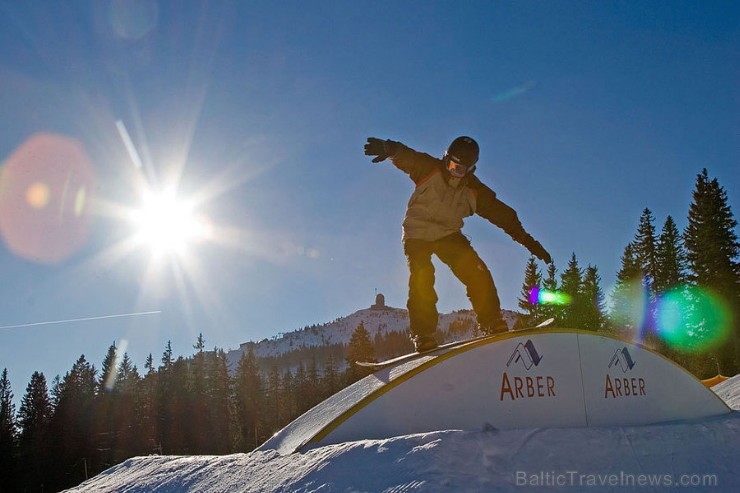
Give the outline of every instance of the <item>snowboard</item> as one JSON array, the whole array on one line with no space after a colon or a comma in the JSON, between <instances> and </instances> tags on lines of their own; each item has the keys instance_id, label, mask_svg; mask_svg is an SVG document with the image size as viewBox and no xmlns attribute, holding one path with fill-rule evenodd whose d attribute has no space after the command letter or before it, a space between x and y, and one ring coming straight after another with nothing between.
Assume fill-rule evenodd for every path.
<instances>
[{"instance_id":1,"label":"snowboard","mask_svg":"<svg viewBox=\"0 0 740 493\"><path fill-rule=\"evenodd\" d=\"M448 343L442 344L433 349L426 351L409 353L403 355L379 362L358 361L354 362L359 366L375 369L380 369L398 363L409 361L426 355L430 355L442 350L454 348L461 346L480 340L487 339L491 339L503 336L507 334L542 328L554 323L554 318L550 318L533 327L529 327L521 329L507 331L492 335L485 335Z\"/></svg>"}]
</instances>

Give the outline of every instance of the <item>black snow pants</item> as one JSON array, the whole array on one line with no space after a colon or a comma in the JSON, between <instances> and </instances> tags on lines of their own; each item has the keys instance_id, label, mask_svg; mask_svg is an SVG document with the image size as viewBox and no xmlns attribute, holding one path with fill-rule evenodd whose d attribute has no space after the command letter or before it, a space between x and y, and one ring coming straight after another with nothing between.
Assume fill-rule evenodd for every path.
<instances>
[{"instance_id":1,"label":"black snow pants","mask_svg":"<svg viewBox=\"0 0 740 493\"><path fill-rule=\"evenodd\" d=\"M404 240L404 250L410 271L408 300L407 304L410 320L410 332L414 335L433 335L437 327L438 313L436 306L438 298L434 288L435 270L432 261L433 254L449 267L453 273L466 287L468 297L476 314L480 326L489 327L502 323L499 297L491 273L467 239L460 231L435 241L408 239Z\"/></svg>"}]
</instances>

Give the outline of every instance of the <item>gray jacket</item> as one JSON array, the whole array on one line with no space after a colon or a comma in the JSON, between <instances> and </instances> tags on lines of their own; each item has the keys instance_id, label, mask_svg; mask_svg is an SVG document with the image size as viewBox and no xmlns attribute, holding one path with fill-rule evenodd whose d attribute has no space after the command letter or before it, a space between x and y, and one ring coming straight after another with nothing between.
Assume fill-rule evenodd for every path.
<instances>
[{"instance_id":1,"label":"gray jacket","mask_svg":"<svg viewBox=\"0 0 740 493\"><path fill-rule=\"evenodd\" d=\"M497 198L495 192L479 180L473 173L461 178L454 178L446 171L442 160L400 144L398 150L390 158L394 165L409 175L416 185L415 189L409 200L403 224L403 239L417 239L434 241L461 230L464 222L464 218L477 214L502 229L516 241L531 250L535 241L524 229L515 211Z\"/></svg>"}]
</instances>

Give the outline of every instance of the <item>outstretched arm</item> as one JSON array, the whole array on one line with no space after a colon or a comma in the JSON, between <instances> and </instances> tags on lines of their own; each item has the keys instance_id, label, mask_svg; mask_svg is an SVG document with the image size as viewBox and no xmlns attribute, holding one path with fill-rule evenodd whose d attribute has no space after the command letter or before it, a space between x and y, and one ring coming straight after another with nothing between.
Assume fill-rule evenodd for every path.
<instances>
[{"instance_id":1,"label":"outstretched arm","mask_svg":"<svg viewBox=\"0 0 740 493\"><path fill-rule=\"evenodd\" d=\"M492 190L478 181L476 188L478 192L477 207L476 213L502 229L516 241L529 250L533 255L547 263L552 263L551 256L538 241L525 231L514 209L509 206L498 199Z\"/></svg>"},{"instance_id":2,"label":"outstretched arm","mask_svg":"<svg viewBox=\"0 0 740 493\"><path fill-rule=\"evenodd\" d=\"M398 168L408 174L415 183L417 183L434 171L439 168L439 160L427 154L416 151L399 142L388 140L383 140L371 137L367 139L367 142L364 147L364 154L370 156L375 156L372 162L377 163L390 158L391 162Z\"/></svg>"}]
</instances>

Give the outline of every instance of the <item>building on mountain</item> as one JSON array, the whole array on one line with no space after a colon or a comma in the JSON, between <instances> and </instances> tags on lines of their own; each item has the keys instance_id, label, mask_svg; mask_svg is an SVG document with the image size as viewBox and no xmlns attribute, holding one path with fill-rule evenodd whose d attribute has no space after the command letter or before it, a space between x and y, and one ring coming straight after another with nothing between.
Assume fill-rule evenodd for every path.
<instances>
[{"instance_id":1,"label":"building on mountain","mask_svg":"<svg viewBox=\"0 0 740 493\"><path fill-rule=\"evenodd\" d=\"M375 300L375 304L371 305L370 309L373 310L387 310L388 308L385 304L385 298L383 294L379 293L376 296Z\"/></svg>"}]
</instances>

